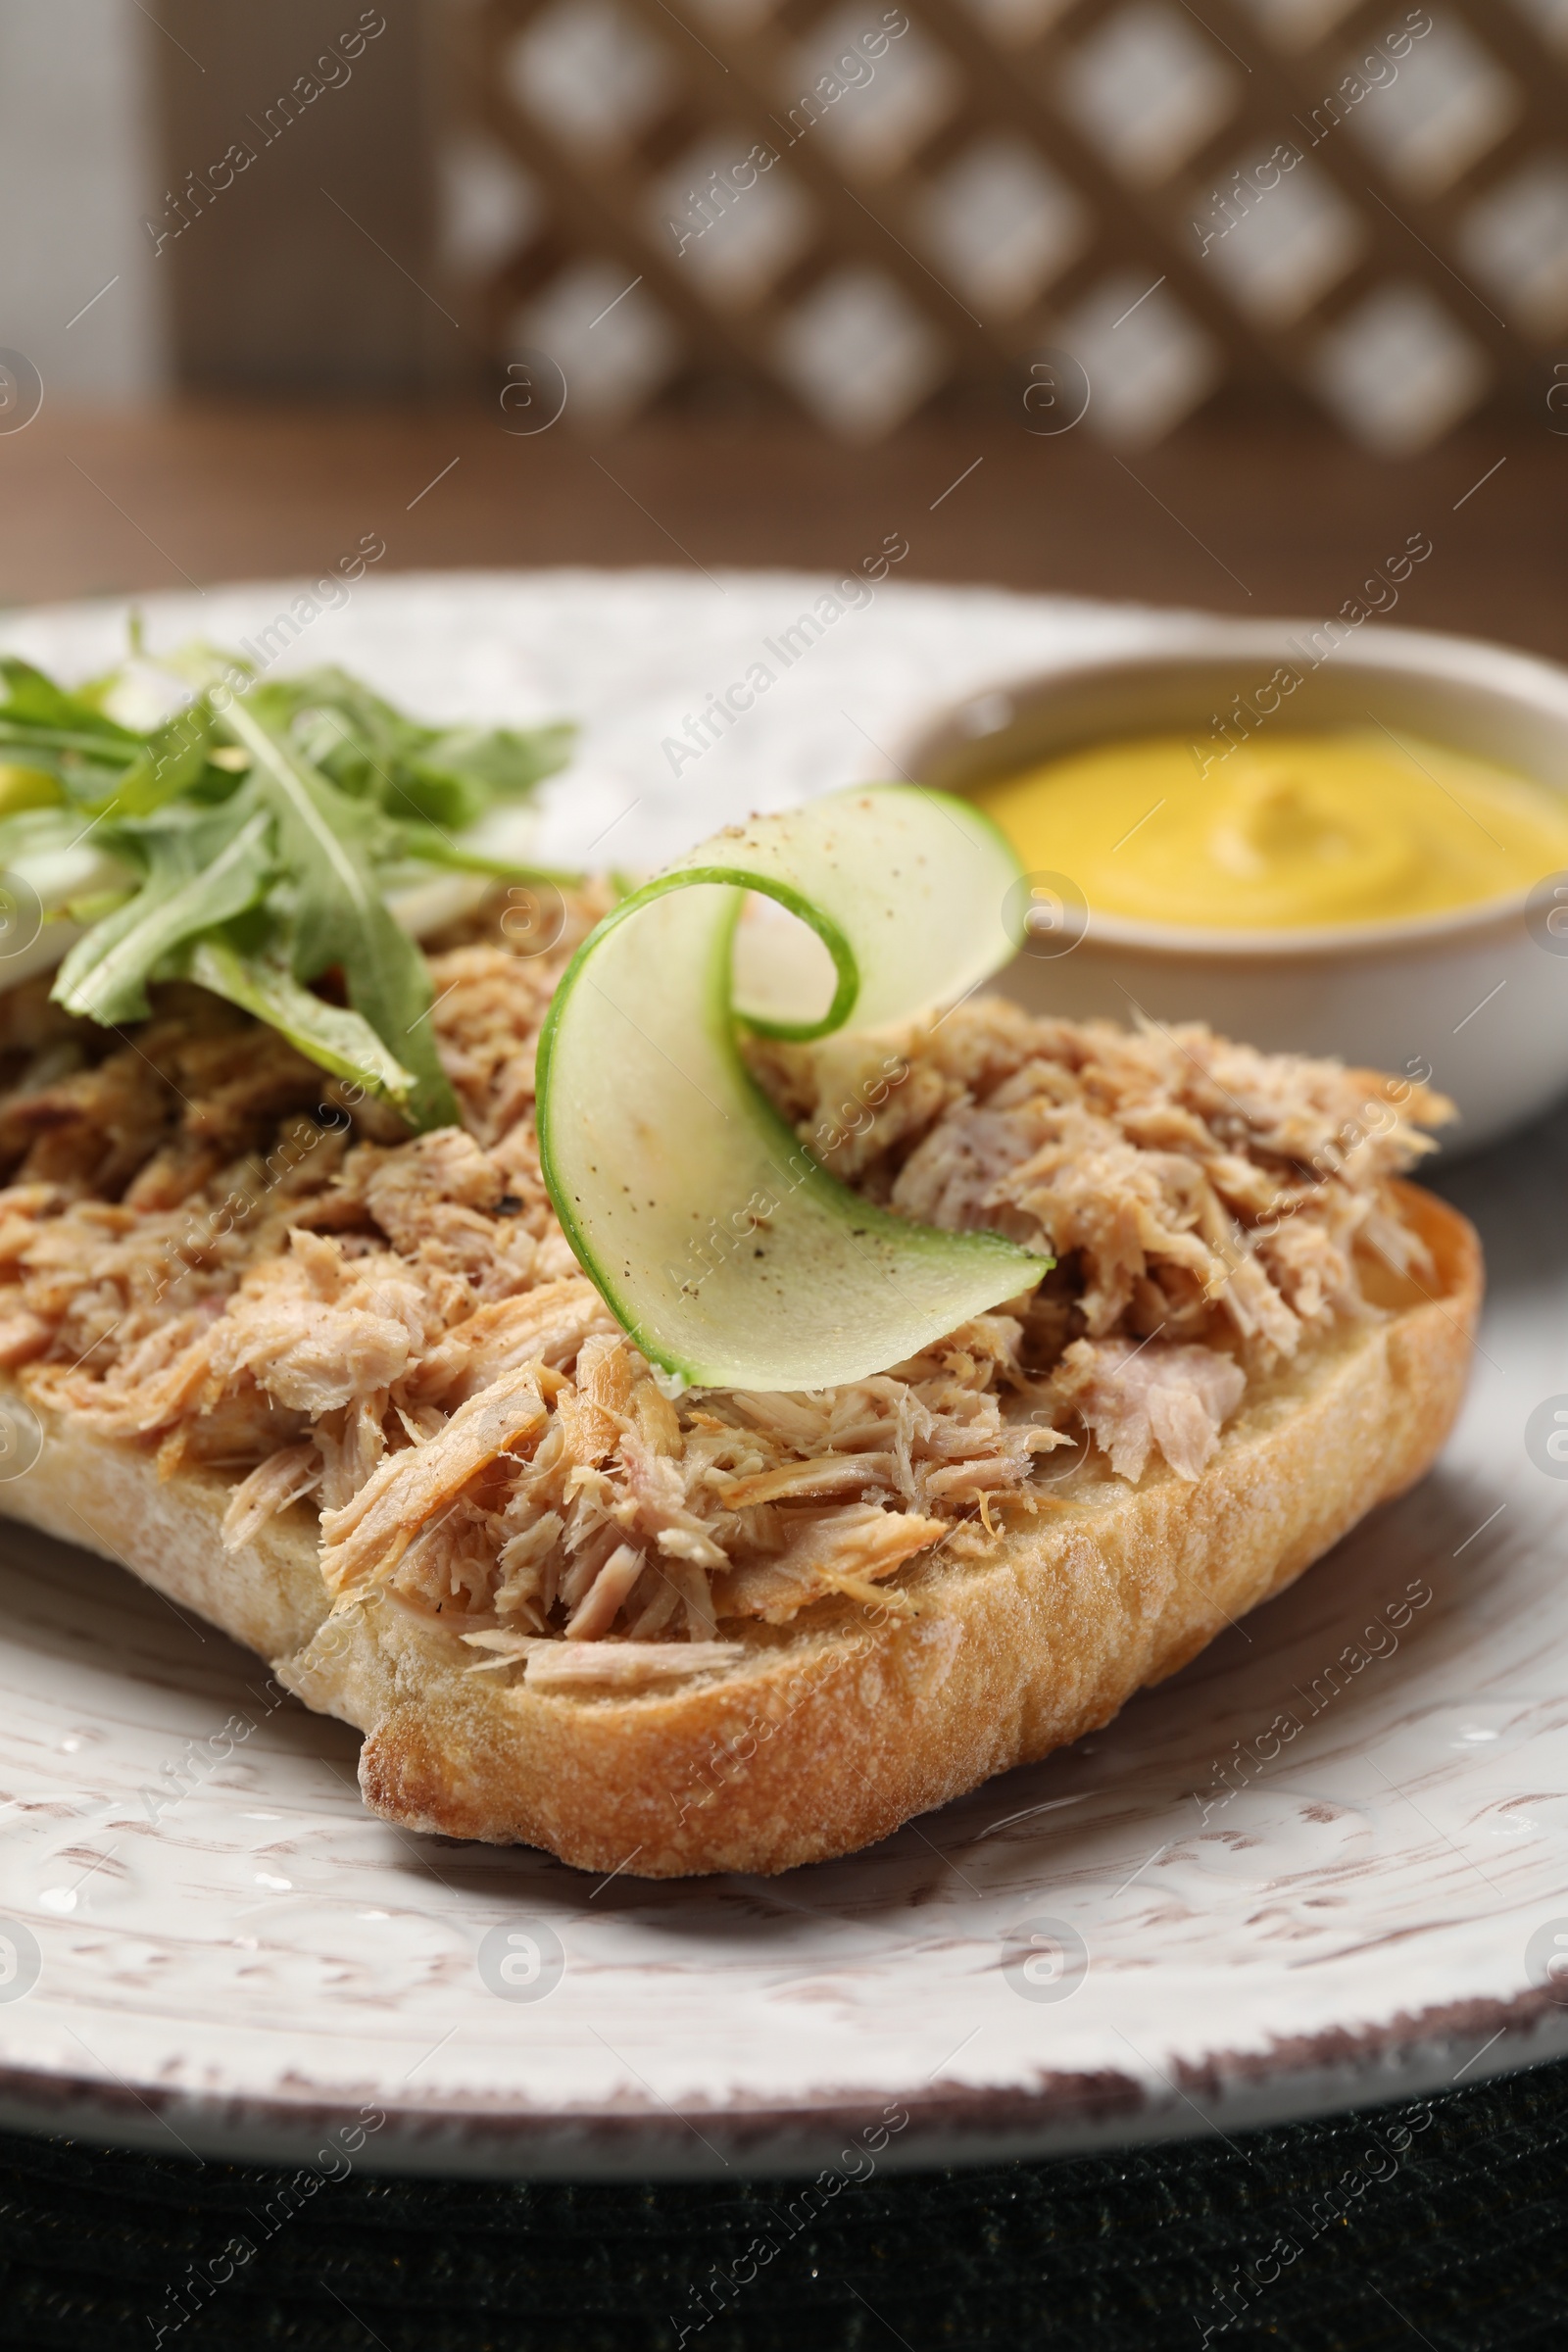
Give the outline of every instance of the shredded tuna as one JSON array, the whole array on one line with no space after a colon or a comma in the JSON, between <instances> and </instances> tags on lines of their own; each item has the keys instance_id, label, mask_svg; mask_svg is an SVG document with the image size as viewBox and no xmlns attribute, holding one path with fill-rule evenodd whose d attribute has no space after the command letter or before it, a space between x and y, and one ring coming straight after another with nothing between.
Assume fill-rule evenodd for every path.
<instances>
[{"instance_id":1,"label":"shredded tuna","mask_svg":"<svg viewBox=\"0 0 1568 2352\"><path fill-rule=\"evenodd\" d=\"M509 1374L466 1403L436 1433L402 1449L380 1464L348 1504L321 1513L321 1571L334 1592L359 1583L384 1581L415 1538L507 1448L541 1433L549 1415L539 1393L539 1367L527 1366Z\"/></svg>"},{"instance_id":2,"label":"shredded tuna","mask_svg":"<svg viewBox=\"0 0 1568 2352\"><path fill-rule=\"evenodd\" d=\"M1218 1448L1221 1429L1242 1400L1247 1379L1240 1365L1216 1348L1200 1346L1080 1340L1068 1348L1052 1387L1063 1404L1077 1408L1116 1475L1137 1484L1155 1444L1178 1476L1195 1482Z\"/></svg>"},{"instance_id":3,"label":"shredded tuna","mask_svg":"<svg viewBox=\"0 0 1568 2352\"><path fill-rule=\"evenodd\" d=\"M745 1646L738 1642L594 1642L565 1641L541 1643L527 1654L525 1684L531 1690L598 1684L628 1690L696 1673L727 1669L745 1658Z\"/></svg>"},{"instance_id":4,"label":"shredded tuna","mask_svg":"<svg viewBox=\"0 0 1568 2352\"><path fill-rule=\"evenodd\" d=\"M464 1642L496 1652L470 1670L484 1672L523 1662L526 1686L534 1690L597 1684L626 1690L726 1669L740 1662L747 1654L741 1642L585 1642L482 1631L463 1635Z\"/></svg>"},{"instance_id":5,"label":"shredded tuna","mask_svg":"<svg viewBox=\"0 0 1568 2352\"><path fill-rule=\"evenodd\" d=\"M1421 1084L1232 1044L1201 1028L1036 1019L999 998L970 1003L907 1043L908 1077L887 1092L884 1042L838 1038L819 1048L758 1047L755 1064L836 1173L874 1200L911 1217L959 1229L994 1229L1055 1253L1068 1277L1048 1282L1031 1314L1031 1340L1044 1316L1055 1342L1122 1333L1205 1343L1215 1336L1215 1310L1251 1369L1294 1356L1307 1331L1365 1314L1356 1251L1371 1250L1402 1271L1424 1271L1421 1245L1389 1209L1388 1181L1435 1146L1420 1130L1451 1116L1451 1106ZM887 1100L873 1117L856 1111L884 1093Z\"/></svg>"},{"instance_id":6,"label":"shredded tuna","mask_svg":"<svg viewBox=\"0 0 1568 2352\"><path fill-rule=\"evenodd\" d=\"M226 1549L236 1550L248 1544L263 1526L318 1488L323 1474L320 1453L314 1443L309 1442L273 1452L234 1489L223 1519L223 1542Z\"/></svg>"},{"instance_id":7,"label":"shredded tuna","mask_svg":"<svg viewBox=\"0 0 1568 2352\"><path fill-rule=\"evenodd\" d=\"M718 1600L725 1616L756 1616L775 1624L788 1621L808 1602L833 1592L876 1599L872 1587L917 1553L940 1542L949 1530L941 1520L863 1503L817 1517L799 1531L774 1561L757 1560L732 1572L725 1580Z\"/></svg>"},{"instance_id":8,"label":"shredded tuna","mask_svg":"<svg viewBox=\"0 0 1568 2352\"><path fill-rule=\"evenodd\" d=\"M1228 1044L1202 1029L1037 1020L999 999L973 999L889 1054L887 1040L756 1048L753 1064L775 1100L840 1176L894 1211L953 1228L1004 1231L1058 1260L1040 1287L878 1376L819 1393L664 1392L573 1258L542 1184L533 1115L534 1054L554 985L598 906L585 897L550 957L518 957L477 916L432 957L433 1025L465 1126L411 1140L267 1031L204 993L173 984L133 1035L69 1019L34 981L0 997L0 1356L26 1392L105 1438L155 1451L161 1476L209 1463L234 1480L224 1540L243 1545L276 1514L315 1503L327 1590L343 1596L374 1587L457 1629L483 1653L473 1671L523 1674L527 1689L639 1689L734 1662L721 1626L787 1623L807 1607L918 1608L907 1577L983 1554L1011 1515L1062 1508L1051 1456L1090 1432L1100 1477L1200 1476L1255 1378L1375 1309L1361 1284L1370 1257L1420 1281L1426 1260L1388 1189L1447 1107L1420 1087Z\"/></svg>"}]
</instances>

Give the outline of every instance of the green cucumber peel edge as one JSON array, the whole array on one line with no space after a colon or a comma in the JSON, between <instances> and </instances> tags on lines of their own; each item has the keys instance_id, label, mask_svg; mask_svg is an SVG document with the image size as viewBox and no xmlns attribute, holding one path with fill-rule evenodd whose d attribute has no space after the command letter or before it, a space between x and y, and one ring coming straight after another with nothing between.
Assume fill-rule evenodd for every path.
<instances>
[{"instance_id":1,"label":"green cucumber peel edge","mask_svg":"<svg viewBox=\"0 0 1568 2352\"><path fill-rule=\"evenodd\" d=\"M710 859L715 841L693 854L693 862L660 876L613 908L578 948L552 1000L538 1048L536 1112L542 1171L553 1204L576 1255L620 1323L651 1361L684 1385L710 1387L830 1386L906 1359L974 1313L1033 1287L1054 1261L991 1232L957 1234L906 1219L871 1204L837 1179L801 1140L756 1080L739 1050L740 1031L806 1043L844 1028L860 992L860 969L852 943L825 910L782 877ZM671 894L694 884L722 888L733 902L714 921L709 942L710 964L702 997L714 1061L771 1173L806 1197L823 1234L836 1224L856 1250L879 1246L909 1285L906 1345L876 1366L850 1373L825 1363L819 1376L785 1384L773 1377L749 1382L733 1364L718 1373L674 1337L654 1327L613 1275L563 1170L556 1118L573 1119L573 1106L557 1104L562 1031L579 989L591 982L590 966L612 933ZM734 1004L732 947L746 892L768 898L812 929L832 958L836 984L832 1004L815 1020L787 1021L743 1013ZM919 1300L922 1268L951 1269L961 1263L985 1293L946 1319L943 1309L927 1318ZM997 851L998 878L1017 879L1020 869L1009 845L989 818L945 795L919 793L919 800L952 806Z\"/></svg>"}]
</instances>

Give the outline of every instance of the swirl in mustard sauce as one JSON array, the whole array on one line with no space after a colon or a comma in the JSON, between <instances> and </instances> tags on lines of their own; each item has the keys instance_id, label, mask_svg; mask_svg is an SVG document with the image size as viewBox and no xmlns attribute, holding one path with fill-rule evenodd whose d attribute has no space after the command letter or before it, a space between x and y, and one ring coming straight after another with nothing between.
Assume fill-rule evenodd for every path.
<instances>
[{"instance_id":1,"label":"swirl in mustard sauce","mask_svg":"<svg viewBox=\"0 0 1568 2352\"><path fill-rule=\"evenodd\" d=\"M1008 838L1027 867L1070 876L1094 911L1169 924L1245 929L1269 929L1413 919L1508 896L1568 865L1568 796L1470 755L1371 727L1364 730L1283 734L1239 745L1200 774L1185 738L1144 738L1096 746L980 787L974 797Z\"/></svg>"}]
</instances>

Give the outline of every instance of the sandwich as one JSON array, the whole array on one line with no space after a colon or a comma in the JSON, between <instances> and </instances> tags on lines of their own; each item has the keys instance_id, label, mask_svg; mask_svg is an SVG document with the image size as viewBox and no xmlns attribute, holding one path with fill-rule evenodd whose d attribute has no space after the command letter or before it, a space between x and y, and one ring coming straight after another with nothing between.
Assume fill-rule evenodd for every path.
<instances>
[{"instance_id":1,"label":"sandwich","mask_svg":"<svg viewBox=\"0 0 1568 2352\"><path fill-rule=\"evenodd\" d=\"M521 802L564 746L476 736L412 749L382 706L332 676L270 686L211 662L180 711L142 731L15 671L0 745L55 792L0 821L0 858L41 875L84 807L116 870L37 889L70 953L0 994L0 1510L120 1563L263 1656L287 1691L360 1729L366 1804L409 1830L538 1846L602 1877L777 1871L839 1854L1102 1725L1426 1471L1458 1409L1482 1287L1477 1240L1459 1214L1405 1180L1448 1108L1423 1082L1256 1052L1203 1029L1035 1017L984 986L1018 946L1021 877L1007 845L968 804L903 786L868 787L728 829L641 889L540 873L496 851L495 802Z\"/></svg>"}]
</instances>

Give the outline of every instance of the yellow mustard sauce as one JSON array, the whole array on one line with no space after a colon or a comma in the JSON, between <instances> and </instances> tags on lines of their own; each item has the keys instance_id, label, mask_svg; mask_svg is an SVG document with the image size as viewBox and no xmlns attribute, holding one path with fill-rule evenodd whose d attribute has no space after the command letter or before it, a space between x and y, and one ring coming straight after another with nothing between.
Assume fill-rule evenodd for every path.
<instances>
[{"instance_id":1,"label":"yellow mustard sauce","mask_svg":"<svg viewBox=\"0 0 1568 2352\"><path fill-rule=\"evenodd\" d=\"M1140 738L1087 749L983 786L974 795L1031 870L1068 876L1094 911L1170 924L1263 929L1415 918L1510 895L1568 865L1568 796L1481 760L1416 738L1368 730L1283 733L1200 759L1186 738Z\"/></svg>"}]
</instances>

